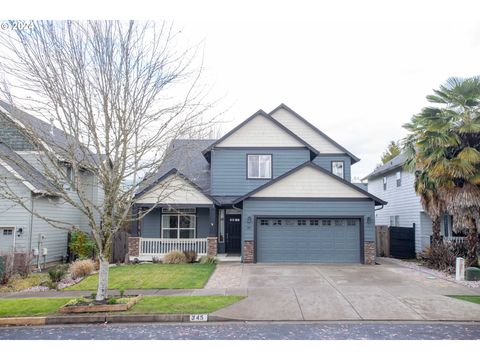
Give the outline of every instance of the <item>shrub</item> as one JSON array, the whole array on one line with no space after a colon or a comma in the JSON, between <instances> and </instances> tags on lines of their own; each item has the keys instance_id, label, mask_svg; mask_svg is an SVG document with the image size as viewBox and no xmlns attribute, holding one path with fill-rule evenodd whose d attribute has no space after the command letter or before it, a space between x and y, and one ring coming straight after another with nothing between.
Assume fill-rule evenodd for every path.
<instances>
[{"instance_id":1,"label":"shrub","mask_svg":"<svg viewBox=\"0 0 480 360\"><path fill-rule=\"evenodd\" d=\"M197 255L196 251L192 250L188 250L183 252L186 258L186 262L189 263L194 263L196 261Z\"/></svg>"},{"instance_id":2,"label":"shrub","mask_svg":"<svg viewBox=\"0 0 480 360\"><path fill-rule=\"evenodd\" d=\"M71 233L71 241L69 247L70 250L74 256L74 257L82 260L83 259L93 258L97 249L96 243L89 238L87 234L78 230L76 230Z\"/></svg>"},{"instance_id":3,"label":"shrub","mask_svg":"<svg viewBox=\"0 0 480 360\"><path fill-rule=\"evenodd\" d=\"M124 288L120 288L119 290L119 294L120 298L123 298L124 296L125 290Z\"/></svg>"},{"instance_id":4,"label":"shrub","mask_svg":"<svg viewBox=\"0 0 480 360\"><path fill-rule=\"evenodd\" d=\"M117 300L114 298L109 298L107 301L108 304L112 305L117 303Z\"/></svg>"},{"instance_id":5,"label":"shrub","mask_svg":"<svg viewBox=\"0 0 480 360\"><path fill-rule=\"evenodd\" d=\"M69 271L72 278L75 279L89 275L95 270L95 263L93 260L89 259L84 259L86 260L78 260L72 263L69 268Z\"/></svg>"},{"instance_id":6,"label":"shrub","mask_svg":"<svg viewBox=\"0 0 480 360\"><path fill-rule=\"evenodd\" d=\"M466 245L462 242L463 243L442 243L435 246L431 246L427 248L419 254L419 258L422 263L427 266L431 268L451 273L455 273L456 259L458 257L466 257L467 251Z\"/></svg>"},{"instance_id":7,"label":"shrub","mask_svg":"<svg viewBox=\"0 0 480 360\"><path fill-rule=\"evenodd\" d=\"M55 284L59 282L65 276L67 272L68 266L64 265L58 265L49 269L48 272L51 282Z\"/></svg>"},{"instance_id":8,"label":"shrub","mask_svg":"<svg viewBox=\"0 0 480 360\"><path fill-rule=\"evenodd\" d=\"M10 280L14 274L14 260L13 253L9 252L11 253L4 253L0 254L0 258L2 259L3 267L2 273L0 276L0 284L7 284L11 281Z\"/></svg>"},{"instance_id":9,"label":"shrub","mask_svg":"<svg viewBox=\"0 0 480 360\"><path fill-rule=\"evenodd\" d=\"M163 259L163 263L168 264L184 264L188 261L184 253L179 251L172 251L165 255Z\"/></svg>"},{"instance_id":10,"label":"shrub","mask_svg":"<svg viewBox=\"0 0 480 360\"><path fill-rule=\"evenodd\" d=\"M156 264L161 263L161 261L159 257L155 256L153 256L152 259L152 263Z\"/></svg>"},{"instance_id":11,"label":"shrub","mask_svg":"<svg viewBox=\"0 0 480 360\"><path fill-rule=\"evenodd\" d=\"M217 262L216 258L215 257L206 255L207 256L202 256L199 261L201 265L202 264L216 264Z\"/></svg>"}]
</instances>

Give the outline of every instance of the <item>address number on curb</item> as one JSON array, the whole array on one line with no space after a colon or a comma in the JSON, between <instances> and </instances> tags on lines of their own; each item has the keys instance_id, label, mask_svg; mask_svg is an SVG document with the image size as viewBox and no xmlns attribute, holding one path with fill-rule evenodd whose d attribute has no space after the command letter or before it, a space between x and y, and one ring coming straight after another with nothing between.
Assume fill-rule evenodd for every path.
<instances>
[{"instance_id":1,"label":"address number on curb","mask_svg":"<svg viewBox=\"0 0 480 360\"><path fill-rule=\"evenodd\" d=\"M191 315L190 316L190 321L193 322L207 322L208 320L208 314L193 314Z\"/></svg>"}]
</instances>

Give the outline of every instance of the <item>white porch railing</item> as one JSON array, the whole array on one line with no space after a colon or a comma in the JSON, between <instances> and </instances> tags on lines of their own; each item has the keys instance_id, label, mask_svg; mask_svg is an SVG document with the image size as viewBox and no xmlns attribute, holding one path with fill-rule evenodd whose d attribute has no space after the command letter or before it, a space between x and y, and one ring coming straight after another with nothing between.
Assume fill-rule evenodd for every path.
<instances>
[{"instance_id":1,"label":"white porch railing","mask_svg":"<svg viewBox=\"0 0 480 360\"><path fill-rule=\"evenodd\" d=\"M443 238L445 242L460 243L464 242L464 239L466 239L462 236L447 236Z\"/></svg>"},{"instance_id":2,"label":"white porch railing","mask_svg":"<svg viewBox=\"0 0 480 360\"><path fill-rule=\"evenodd\" d=\"M148 238L140 238L139 255L139 260L148 261L155 257L160 258L172 251L185 251L192 250L196 252L199 257L207 254L208 243L206 238L178 239Z\"/></svg>"}]
</instances>

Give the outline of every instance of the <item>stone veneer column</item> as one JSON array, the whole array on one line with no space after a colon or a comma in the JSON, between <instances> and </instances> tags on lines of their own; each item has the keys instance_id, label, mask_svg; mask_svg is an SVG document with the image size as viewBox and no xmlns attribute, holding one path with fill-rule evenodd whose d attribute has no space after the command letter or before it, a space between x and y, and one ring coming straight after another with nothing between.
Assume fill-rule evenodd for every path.
<instances>
[{"instance_id":1,"label":"stone veneer column","mask_svg":"<svg viewBox=\"0 0 480 360\"><path fill-rule=\"evenodd\" d=\"M376 250L376 246L375 242L365 242L364 245L364 264L367 265L373 265L375 264Z\"/></svg>"},{"instance_id":2,"label":"stone veneer column","mask_svg":"<svg viewBox=\"0 0 480 360\"><path fill-rule=\"evenodd\" d=\"M134 258L139 256L139 249L140 237L129 237L128 240L128 254L130 258Z\"/></svg>"},{"instance_id":3,"label":"stone veneer column","mask_svg":"<svg viewBox=\"0 0 480 360\"><path fill-rule=\"evenodd\" d=\"M217 254L217 237L207 237L207 255L210 256L216 256Z\"/></svg>"},{"instance_id":4,"label":"stone veneer column","mask_svg":"<svg viewBox=\"0 0 480 360\"><path fill-rule=\"evenodd\" d=\"M245 240L243 243L243 263L253 263L254 261L254 241L252 240Z\"/></svg>"}]
</instances>

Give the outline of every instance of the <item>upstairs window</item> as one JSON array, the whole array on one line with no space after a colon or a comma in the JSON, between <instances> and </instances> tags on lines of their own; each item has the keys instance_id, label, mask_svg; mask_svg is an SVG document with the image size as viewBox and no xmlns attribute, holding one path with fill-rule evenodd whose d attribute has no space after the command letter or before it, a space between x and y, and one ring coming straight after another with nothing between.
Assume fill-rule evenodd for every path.
<instances>
[{"instance_id":1,"label":"upstairs window","mask_svg":"<svg viewBox=\"0 0 480 360\"><path fill-rule=\"evenodd\" d=\"M383 179L383 189L384 191L387 190L387 177L384 176Z\"/></svg>"},{"instance_id":2,"label":"upstairs window","mask_svg":"<svg viewBox=\"0 0 480 360\"><path fill-rule=\"evenodd\" d=\"M400 175L402 175L401 171L397 171L396 174L396 186L399 187L401 186L402 176Z\"/></svg>"},{"instance_id":3,"label":"upstairs window","mask_svg":"<svg viewBox=\"0 0 480 360\"><path fill-rule=\"evenodd\" d=\"M334 161L330 164L332 164L332 173L337 176L341 177L343 180L344 176L344 162L342 161Z\"/></svg>"},{"instance_id":4,"label":"upstairs window","mask_svg":"<svg viewBox=\"0 0 480 360\"><path fill-rule=\"evenodd\" d=\"M260 155L247 155L247 179L272 179L272 155L258 154Z\"/></svg>"}]
</instances>

